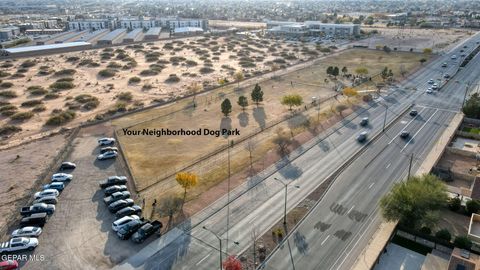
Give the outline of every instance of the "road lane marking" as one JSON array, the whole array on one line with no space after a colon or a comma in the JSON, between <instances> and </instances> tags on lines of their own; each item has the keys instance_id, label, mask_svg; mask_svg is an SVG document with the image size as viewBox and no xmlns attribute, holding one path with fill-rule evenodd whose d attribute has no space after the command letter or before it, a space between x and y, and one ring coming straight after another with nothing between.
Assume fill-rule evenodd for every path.
<instances>
[{"instance_id":1,"label":"road lane marking","mask_svg":"<svg viewBox=\"0 0 480 270\"><path fill-rule=\"evenodd\" d=\"M391 163L389 163L386 167L387 170L391 165Z\"/></svg>"},{"instance_id":2,"label":"road lane marking","mask_svg":"<svg viewBox=\"0 0 480 270\"><path fill-rule=\"evenodd\" d=\"M375 183L374 181L373 184L372 182L368 188L369 189L371 189Z\"/></svg>"},{"instance_id":3,"label":"road lane marking","mask_svg":"<svg viewBox=\"0 0 480 270\"><path fill-rule=\"evenodd\" d=\"M347 213L348 214L354 209L355 205L353 205Z\"/></svg>"},{"instance_id":4,"label":"road lane marking","mask_svg":"<svg viewBox=\"0 0 480 270\"><path fill-rule=\"evenodd\" d=\"M195 264L198 265L200 264L210 256L212 252L209 253L203 258L198 262Z\"/></svg>"},{"instance_id":5,"label":"road lane marking","mask_svg":"<svg viewBox=\"0 0 480 270\"><path fill-rule=\"evenodd\" d=\"M410 143L414 138L427 124L433 117L438 111L438 109L435 110L435 111L427 120L420 128L410 139L405 145L402 149L401 152L403 152L403 151Z\"/></svg>"},{"instance_id":6,"label":"road lane marking","mask_svg":"<svg viewBox=\"0 0 480 270\"><path fill-rule=\"evenodd\" d=\"M389 141L387 145L389 145L402 133L405 129L406 128L419 116L421 112L422 112L426 109L424 106L424 109L423 107L421 111L420 109L420 112L407 123L398 134L397 134Z\"/></svg>"},{"instance_id":7,"label":"road lane marking","mask_svg":"<svg viewBox=\"0 0 480 270\"><path fill-rule=\"evenodd\" d=\"M329 239L330 235L329 235L322 241L321 246L323 246L325 242Z\"/></svg>"}]
</instances>

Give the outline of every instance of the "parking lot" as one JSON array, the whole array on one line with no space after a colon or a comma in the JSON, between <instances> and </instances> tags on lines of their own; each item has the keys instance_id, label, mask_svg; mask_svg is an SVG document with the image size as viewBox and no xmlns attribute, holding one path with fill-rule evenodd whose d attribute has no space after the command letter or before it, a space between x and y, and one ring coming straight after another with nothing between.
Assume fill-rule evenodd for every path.
<instances>
[{"instance_id":1,"label":"parking lot","mask_svg":"<svg viewBox=\"0 0 480 270\"><path fill-rule=\"evenodd\" d=\"M109 212L103 201L104 195L98 184L100 180L112 175L125 175L119 160L95 161L99 151L97 144L97 138L107 135L111 135L111 129L107 126L95 126L81 130L78 137L73 141L74 147L68 159L78 166L72 173L73 179L61 194L55 212L44 227L44 232L39 238L39 245L34 253L38 257L43 256L44 260L27 261L22 269L108 269L135 253L148 243L148 240L143 244L135 244L129 240L123 241L118 238L111 229L111 225L114 220L114 215ZM130 185L129 190L134 194L133 189ZM136 195L132 195L134 200ZM153 240L152 236L149 240Z\"/></svg>"}]
</instances>

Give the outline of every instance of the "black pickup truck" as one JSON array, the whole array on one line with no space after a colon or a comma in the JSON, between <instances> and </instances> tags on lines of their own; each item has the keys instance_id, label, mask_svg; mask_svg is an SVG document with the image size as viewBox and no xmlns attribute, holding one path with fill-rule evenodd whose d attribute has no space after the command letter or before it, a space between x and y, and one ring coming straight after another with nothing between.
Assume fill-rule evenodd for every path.
<instances>
[{"instance_id":1,"label":"black pickup truck","mask_svg":"<svg viewBox=\"0 0 480 270\"><path fill-rule=\"evenodd\" d=\"M136 243L141 243L147 239L150 236L157 232L160 237L160 230L163 226L163 224L159 221L154 221L145 224L141 227L134 233L132 237L132 241Z\"/></svg>"},{"instance_id":2,"label":"black pickup truck","mask_svg":"<svg viewBox=\"0 0 480 270\"><path fill-rule=\"evenodd\" d=\"M37 203L30 206L21 208L20 213L22 216L26 216L37 213L47 213L48 215L52 215L55 211L55 205L51 204L39 203Z\"/></svg>"}]
</instances>

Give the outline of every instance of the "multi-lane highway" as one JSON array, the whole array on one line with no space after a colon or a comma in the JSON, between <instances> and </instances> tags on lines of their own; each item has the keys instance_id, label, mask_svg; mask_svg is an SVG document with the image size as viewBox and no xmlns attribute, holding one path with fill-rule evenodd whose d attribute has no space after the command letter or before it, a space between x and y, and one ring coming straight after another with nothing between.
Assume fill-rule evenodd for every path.
<instances>
[{"instance_id":1,"label":"multi-lane highway","mask_svg":"<svg viewBox=\"0 0 480 270\"><path fill-rule=\"evenodd\" d=\"M204 226L222 238L231 240L223 242L223 253L239 254L251 245L251 233L255 230L257 235L265 232L283 216L284 188L275 178L281 179L289 184L288 190L289 194L287 209L291 209L301 201L357 152L364 151L359 158L342 173L321 202L297 229L288 240L289 248L280 248L266 263L267 269L292 269L299 262L297 269L327 269L340 266L340 256L349 256L344 252L350 252L352 242L369 222L378 200L389 188L394 180L404 174L408 154L415 150L416 159L420 160L424 151L454 115L453 109L458 109L463 97L461 86L452 82L434 94L425 94L428 80L441 78L444 71L453 75L458 67L450 59L450 53L431 63L411 77L404 85L373 102L328 130L292 154L290 158L266 170L262 176L254 177L231 192L229 212L226 207L227 197L223 197L206 209L191 218L190 223L183 226L184 231L170 243L157 249L148 256L143 252L129 259L121 268L166 269L219 269L219 240L212 232L205 230ZM369 146L357 143L355 138L362 130L368 130L370 139L376 135L381 136ZM420 113L417 117L402 116L402 120L392 122L409 109L414 103ZM404 128L409 129L412 137L406 141L399 140L397 135ZM364 129L358 125L359 117L370 117L370 125ZM386 122L394 124L382 135L385 111L387 107ZM442 62L449 62L449 67L439 69ZM227 233L227 215L228 211L230 225ZM431 132L430 139L425 138L425 132ZM460 74L475 74L465 70ZM392 158L391 165L383 163ZM295 246L302 240L301 248ZM404 89L415 87L416 91ZM319 231L316 227L329 229ZM458 105L452 107L452 101ZM334 214L331 209L340 213Z\"/></svg>"}]
</instances>

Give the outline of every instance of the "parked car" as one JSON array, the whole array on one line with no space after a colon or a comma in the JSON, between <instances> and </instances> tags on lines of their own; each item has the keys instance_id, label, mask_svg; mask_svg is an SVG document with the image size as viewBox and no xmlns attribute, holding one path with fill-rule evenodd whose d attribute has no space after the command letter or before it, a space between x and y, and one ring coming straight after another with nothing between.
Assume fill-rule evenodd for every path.
<instances>
[{"instance_id":1,"label":"parked car","mask_svg":"<svg viewBox=\"0 0 480 270\"><path fill-rule=\"evenodd\" d=\"M418 111L416 110L411 110L409 114L410 116L414 116L413 117L418 115Z\"/></svg>"},{"instance_id":2,"label":"parked car","mask_svg":"<svg viewBox=\"0 0 480 270\"><path fill-rule=\"evenodd\" d=\"M106 188L115 185L123 185L127 183L127 177L125 176L111 176L106 179L100 182L100 188Z\"/></svg>"},{"instance_id":3,"label":"parked car","mask_svg":"<svg viewBox=\"0 0 480 270\"><path fill-rule=\"evenodd\" d=\"M1 243L0 246L0 253L28 250L30 251L35 249L38 245L38 239L34 238L22 237L15 237L17 238L12 238L10 241Z\"/></svg>"},{"instance_id":4,"label":"parked car","mask_svg":"<svg viewBox=\"0 0 480 270\"><path fill-rule=\"evenodd\" d=\"M368 134L368 132L364 131L360 133L357 137L358 138L356 138L358 142L362 142L366 141Z\"/></svg>"},{"instance_id":5,"label":"parked car","mask_svg":"<svg viewBox=\"0 0 480 270\"><path fill-rule=\"evenodd\" d=\"M38 192L35 193L34 198L37 199L42 198L40 197L53 196L58 197L59 193L59 191L55 189L48 189Z\"/></svg>"},{"instance_id":6,"label":"parked car","mask_svg":"<svg viewBox=\"0 0 480 270\"><path fill-rule=\"evenodd\" d=\"M436 83L435 82L432 86L433 91L434 90L437 90L438 88L438 84Z\"/></svg>"},{"instance_id":7,"label":"parked car","mask_svg":"<svg viewBox=\"0 0 480 270\"><path fill-rule=\"evenodd\" d=\"M114 213L121 209L127 207L132 206L134 205L134 201L131 199L126 199L124 200L119 200L110 204L108 207L109 211L113 213Z\"/></svg>"},{"instance_id":8,"label":"parked car","mask_svg":"<svg viewBox=\"0 0 480 270\"><path fill-rule=\"evenodd\" d=\"M55 182L60 182L71 181L73 179L73 175L71 174L61 173L57 173L52 175L51 180Z\"/></svg>"},{"instance_id":9,"label":"parked car","mask_svg":"<svg viewBox=\"0 0 480 270\"><path fill-rule=\"evenodd\" d=\"M20 208L20 213L22 216L26 216L37 213L47 213L48 215L52 215L55 211L55 205L43 203L37 203L30 206Z\"/></svg>"},{"instance_id":10,"label":"parked car","mask_svg":"<svg viewBox=\"0 0 480 270\"><path fill-rule=\"evenodd\" d=\"M43 188L43 190L50 189L55 189L59 191L59 192L63 191L63 190L65 187L64 183L60 182L52 182L52 183L44 185Z\"/></svg>"},{"instance_id":11,"label":"parked car","mask_svg":"<svg viewBox=\"0 0 480 270\"><path fill-rule=\"evenodd\" d=\"M155 232L159 232L159 231L163 226L162 222L156 221L152 221L154 222L147 223L145 224L136 231L132 236L132 241L136 243L141 243L146 240L149 236L153 235Z\"/></svg>"},{"instance_id":12,"label":"parked car","mask_svg":"<svg viewBox=\"0 0 480 270\"><path fill-rule=\"evenodd\" d=\"M124 226L129 222L132 220L136 219L139 220L140 218L140 217L136 215L131 215L133 216L126 216L116 220L112 223L112 228L115 232L117 231Z\"/></svg>"},{"instance_id":13,"label":"parked car","mask_svg":"<svg viewBox=\"0 0 480 270\"><path fill-rule=\"evenodd\" d=\"M443 64L442 62L442 67L447 67L447 63L445 61Z\"/></svg>"},{"instance_id":14,"label":"parked car","mask_svg":"<svg viewBox=\"0 0 480 270\"><path fill-rule=\"evenodd\" d=\"M118 155L118 153L114 151L108 151L110 152L106 152L97 156L97 159L100 160L113 159L117 157Z\"/></svg>"},{"instance_id":15,"label":"parked car","mask_svg":"<svg viewBox=\"0 0 480 270\"><path fill-rule=\"evenodd\" d=\"M443 77L446 79L449 79L450 77L451 76L447 73L445 73Z\"/></svg>"},{"instance_id":16,"label":"parked car","mask_svg":"<svg viewBox=\"0 0 480 270\"><path fill-rule=\"evenodd\" d=\"M104 190L104 192L105 196L108 196L116 192L128 191L127 190L127 186L125 185L116 185L108 187Z\"/></svg>"},{"instance_id":17,"label":"parked car","mask_svg":"<svg viewBox=\"0 0 480 270\"><path fill-rule=\"evenodd\" d=\"M116 147L105 147L100 149L100 153L102 154L106 152L115 151L113 152L118 152L118 148Z\"/></svg>"},{"instance_id":18,"label":"parked car","mask_svg":"<svg viewBox=\"0 0 480 270\"><path fill-rule=\"evenodd\" d=\"M67 170L72 170L76 168L76 164L71 162L63 162L60 167L59 169L60 171Z\"/></svg>"},{"instance_id":19,"label":"parked car","mask_svg":"<svg viewBox=\"0 0 480 270\"><path fill-rule=\"evenodd\" d=\"M19 268L19 265L17 260L7 260L5 261L1 261L0 264L0 270L15 270Z\"/></svg>"},{"instance_id":20,"label":"parked car","mask_svg":"<svg viewBox=\"0 0 480 270\"><path fill-rule=\"evenodd\" d=\"M111 145L115 144L115 139L113 138L104 137L106 138L102 138L98 140L98 144L101 146L104 146Z\"/></svg>"},{"instance_id":21,"label":"parked car","mask_svg":"<svg viewBox=\"0 0 480 270\"><path fill-rule=\"evenodd\" d=\"M128 191L125 191L121 192L116 192L109 196L104 198L104 203L108 205L114 202L119 200L124 199L130 198L130 192Z\"/></svg>"},{"instance_id":22,"label":"parked car","mask_svg":"<svg viewBox=\"0 0 480 270\"><path fill-rule=\"evenodd\" d=\"M403 131L400 133L400 137L403 139L405 139L409 137L410 133L407 131Z\"/></svg>"},{"instance_id":23,"label":"parked car","mask_svg":"<svg viewBox=\"0 0 480 270\"><path fill-rule=\"evenodd\" d=\"M363 126L367 126L369 122L369 118L367 117L366 117L362 118L362 120L360 121L360 125Z\"/></svg>"},{"instance_id":24,"label":"parked car","mask_svg":"<svg viewBox=\"0 0 480 270\"><path fill-rule=\"evenodd\" d=\"M22 219L20 223L20 226L24 227L27 226L32 226L43 227L47 221L47 217L48 217L46 213L38 213L22 218Z\"/></svg>"},{"instance_id":25,"label":"parked car","mask_svg":"<svg viewBox=\"0 0 480 270\"><path fill-rule=\"evenodd\" d=\"M33 204L41 203L50 204L54 205L58 203L58 200L56 196L45 196L33 201Z\"/></svg>"},{"instance_id":26,"label":"parked car","mask_svg":"<svg viewBox=\"0 0 480 270\"><path fill-rule=\"evenodd\" d=\"M433 84L434 82L433 78L432 80L431 78L428 82L428 84Z\"/></svg>"},{"instance_id":27,"label":"parked car","mask_svg":"<svg viewBox=\"0 0 480 270\"><path fill-rule=\"evenodd\" d=\"M11 235L13 237L37 237L42 233L42 229L40 227L28 226L27 227L23 227L19 229L14 230Z\"/></svg>"},{"instance_id":28,"label":"parked car","mask_svg":"<svg viewBox=\"0 0 480 270\"><path fill-rule=\"evenodd\" d=\"M124 240L128 239L141 227L145 224L146 224L146 221L139 219L135 219L130 221L123 226L119 228L117 232L117 236L122 240Z\"/></svg>"},{"instance_id":29,"label":"parked car","mask_svg":"<svg viewBox=\"0 0 480 270\"><path fill-rule=\"evenodd\" d=\"M134 206L125 207L117 211L116 214L115 213L117 219L121 218L125 216L133 215L137 215L140 216L142 211L141 207L137 205L132 205Z\"/></svg>"},{"instance_id":30,"label":"parked car","mask_svg":"<svg viewBox=\"0 0 480 270\"><path fill-rule=\"evenodd\" d=\"M453 60L454 60L458 57L456 55L452 55L451 58Z\"/></svg>"},{"instance_id":31,"label":"parked car","mask_svg":"<svg viewBox=\"0 0 480 270\"><path fill-rule=\"evenodd\" d=\"M433 93L432 88L428 88L426 91L427 94L432 94Z\"/></svg>"}]
</instances>

